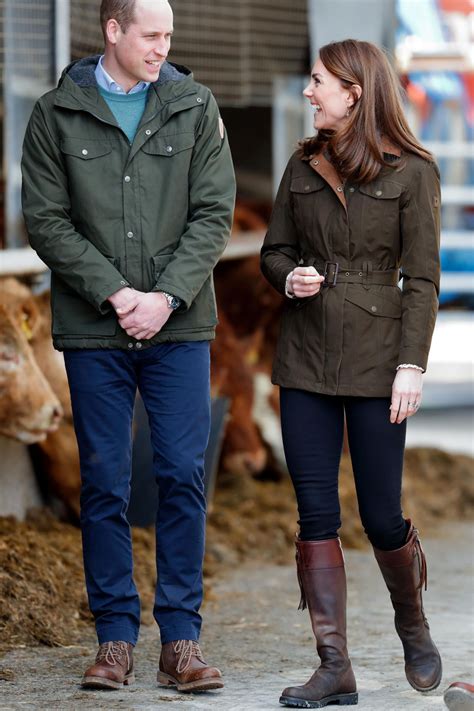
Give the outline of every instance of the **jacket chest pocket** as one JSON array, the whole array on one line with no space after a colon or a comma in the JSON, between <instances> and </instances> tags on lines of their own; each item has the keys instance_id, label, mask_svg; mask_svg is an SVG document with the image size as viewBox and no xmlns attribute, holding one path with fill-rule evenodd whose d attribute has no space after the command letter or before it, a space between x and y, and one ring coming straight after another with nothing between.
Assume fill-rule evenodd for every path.
<instances>
[{"instance_id":1,"label":"jacket chest pocket","mask_svg":"<svg viewBox=\"0 0 474 711\"><path fill-rule=\"evenodd\" d=\"M111 155L114 143L107 140L91 140L67 137L62 139L60 146L66 166L70 193L73 205L78 202L82 205L93 206L99 204L104 193L104 174L110 175L113 168L111 161Z\"/></svg>"},{"instance_id":2,"label":"jacket chest pocket","mask_svg":"<svg viewBox=\"0 0 474 711\"><path fill-rule=\"evenodd\" d=\"M182 133L166 135L157 134L150 138L142 147L142 151L146 154L152 156L159 156L170 159L179 156L178 161L189 160L195 143L195 137L194 132L186 132Z\"/></svg>"},{"instance_id":3,"label":"jacket chest pocket","mask_svg":"<svg viewBox=\"0 0 474 711\"><path fill-rule=\"evenodd\" d=\"M173 205L174 220L181 220L188 212L189 184L189 174L195 141L194 131L174 134L162 135L158 133L151 137L143 144L139 156L141 173L145 178L141 186L145 200L155 203L157 190L163 201ZM181 229L178 225L175 229Z\"/></svg>"},{"instance_id":4,"label":"jacket chest pocket","mask_svg":"<svg viewBox=\"0 0 474 711\"><path fill-rule=\"evenodd\" d=\"M65 158L67 165L76 166L82 170L86 170L89 164L93 170L97 169L98 165L101 161L100 159L107 160L106 156L112 152L112 146L109 141L99 140L92 140L77 138L63 138L60 145L61 150Z\"/></svg>"},{"instance_id":5,"label":"jacket chest pocket","mask_svg":"<svg viewBox=\"0 0 474 711\"><path fill-rule=\"evenodd\" d=\"M373 231L379 234L389 234L398 240L400 203L400 197L404 187L391 181L375 181L371 183L359 186L360 197L362 201L361 205L362 233L367 235L367 232Z\"/></svg>"},{"instance_id":6,"label":"jacket chest pocket","mask_svg":"<svg viewBox=\"0 0 474 711\"><path fill-rule=\"evenodd\" d=\"M322 208L321 192L325 186L325 182L317 175L294 177L290 184L290 191L294 214L298 225L302 232L312 232L316 214L316 208Z\"/></svg>"}]
</instances>

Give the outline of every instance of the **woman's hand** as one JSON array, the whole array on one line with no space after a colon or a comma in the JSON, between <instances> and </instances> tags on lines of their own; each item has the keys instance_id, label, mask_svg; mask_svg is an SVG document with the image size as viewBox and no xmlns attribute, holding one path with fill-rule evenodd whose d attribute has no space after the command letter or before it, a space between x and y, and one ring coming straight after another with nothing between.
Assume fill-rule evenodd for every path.
<instances>
[{"instance_id":1,"label":"woman's hand","mask_svg":"<svg viewBox=\"0 0 474 711\"><path fill-rule=\"evenodd\" d=\"M324 277L319 275L317 271L314 267L310 266L311 267L296 267L290 274L287 281L289 292L294 294L295 297L300 298L304 298L316 295L320 290Z\"/></svg>"},{"instance_id":2,"label":"woman's hand","mask_svg":"<svg viewBox=\"0 0 474 711\"><path fill-rule=\"evenodd\" d=\"M402 368L397 371L392 388L392 397L390 409L390 422L399 424L406 418L416 414L421 403L422 387L422 371L415 368Z\"/></svg>"}]
</instances>

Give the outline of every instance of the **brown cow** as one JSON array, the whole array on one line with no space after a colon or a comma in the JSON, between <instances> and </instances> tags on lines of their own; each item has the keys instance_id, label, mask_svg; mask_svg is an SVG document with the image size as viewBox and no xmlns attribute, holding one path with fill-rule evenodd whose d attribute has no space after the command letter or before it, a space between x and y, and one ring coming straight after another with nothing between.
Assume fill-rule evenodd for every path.
<instances>
[{"instance_id":1,"label":"brown cow","mask_svg":"<svg viewBox=\"0 0 474 711\"><path fill-rule=\"evenodd\" d=\"M266 463L266 452L258 429L253 420L252 414L254 399L253 368L251 364L252 356L252 344L249 340L244 344L237 339L222 310L219 317L220 321L217 331L217 337L211 348L212 395L226 395L230 400L230 409L223 446L221 464L225 470L240 474L257 473L263 469Z\"/></svg>"},{"instance_id":2,"label":"brown cow","mask_svg":"<svg viewBox=\"0 0 474 711\"><path fill-rule=\"evenodd\" d=\"M10 316L22 330L33 352L35 361L48 382L57 399L64 416L56 431L51 431L39 442L34 454L42 470L46 472L49 488L65 505L68 511L76 519L79 514L80 477L78 449L73 427L71 405L63 356L53 348L51 337L50 299L49 292L34 296L28 288L14 278L0 280L0 301L5 304Z\"/></svg>"},{"instance_id":3,"label":"brown cow","mask_svg":"<svg viewBox=\"0 0 474 711\"><path fill-rule=\"evenodd\" d=\"M284 300L261 275L258 255L243 259L223 261L217 265L215 272L216 295L220 310L223 310L238 339L242 341L249 339L252 343L254 364L264 367L270 373Z\"/></svg>"},{"instance_id":4,"label":"brown cow","mask_svg":"<svg viewBox=\"0 0 474 711\"><path fill-rule=\"evenodd\" d=\"M6 307L0 304L0 433L28 444L45 440L48 434L57 429L62 415L62 409L58 400L40 369L33 354L24 331Z\"/></svg>"}]
</instances>

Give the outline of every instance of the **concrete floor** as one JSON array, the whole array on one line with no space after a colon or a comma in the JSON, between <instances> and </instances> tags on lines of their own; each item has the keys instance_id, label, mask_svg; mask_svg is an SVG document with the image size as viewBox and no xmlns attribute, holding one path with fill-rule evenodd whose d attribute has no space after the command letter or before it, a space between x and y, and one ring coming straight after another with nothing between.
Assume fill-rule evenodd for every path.
<instances>
[{"instance_id":1,"label":"concrete floor","mask_svg":"<svg viewBox=\"0 0 474 711\"><path fill-rule=\"evenodd\" d=\"M91 711L102 709L120 709L128 711L147 711L160 708L167 709L232 711L277 710L280 691L288 684L305 682L312 672L315 655L306 612L297 612L298 593L293 567L241 566L215 586L215 599L206 605L202 645L207 659L222 668L226 682L225 690L198 695L183 695L157 686L155 676L159 653L156 628L145 626L136 651L137 681L130 689L113 692L81 691L78 682L82 671L95 655L93 634L88 635L81 646L56 649L17 649L0 660L0 670L11 670L14 680L0 682L0 710L12 709ZM359 687L359 709L366 711L425 711L444 708L442 692L451 681L473 679L473 526L453 524L440 530L438 539L423 541L428 561L428 591L425 595L425 607L434 638L443 656L444 674L441 688L424 696L411 689L405 679L400 644L392 627L392 614L385 588L371 552L347 551L349 602L349 646Z\"/></svg>"}]
</instances>

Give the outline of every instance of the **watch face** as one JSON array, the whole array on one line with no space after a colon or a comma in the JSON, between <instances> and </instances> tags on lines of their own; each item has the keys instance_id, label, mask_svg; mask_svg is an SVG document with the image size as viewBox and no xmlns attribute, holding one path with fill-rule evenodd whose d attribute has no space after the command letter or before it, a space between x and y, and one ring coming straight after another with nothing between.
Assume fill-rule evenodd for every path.
<instances>
[{"instance_id":1,"label":"watch face","mask_svg":"<svg viewBox=\"0 0 474 711\"><path fill-rule=\"evenodd\" d=\"M166 292L162 292L166 299L169 307L170 308L174 310L178 308L179 307L181 303L181 299L170 294Z\"/></svg>"}]
</instances>

